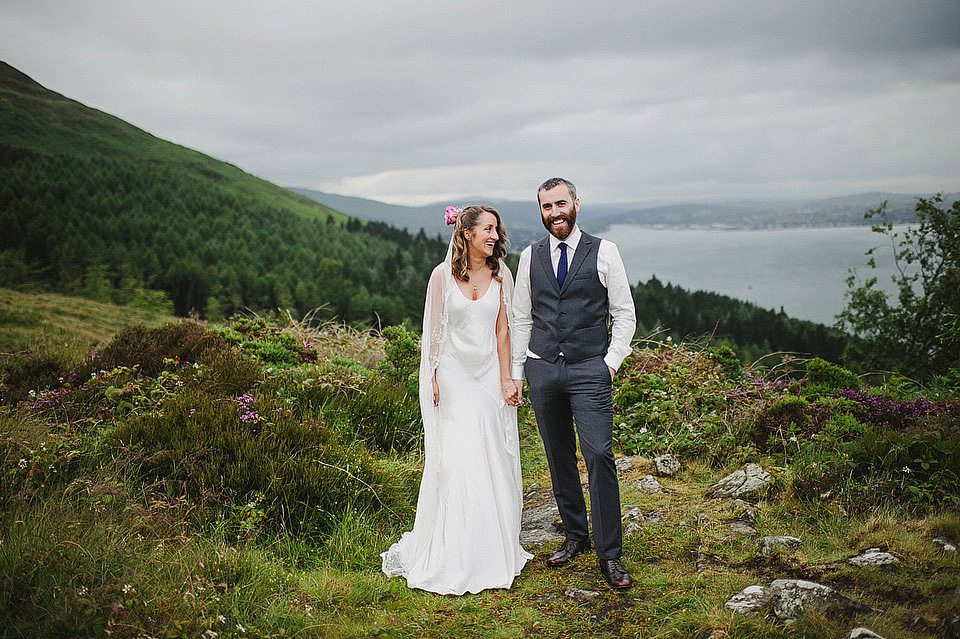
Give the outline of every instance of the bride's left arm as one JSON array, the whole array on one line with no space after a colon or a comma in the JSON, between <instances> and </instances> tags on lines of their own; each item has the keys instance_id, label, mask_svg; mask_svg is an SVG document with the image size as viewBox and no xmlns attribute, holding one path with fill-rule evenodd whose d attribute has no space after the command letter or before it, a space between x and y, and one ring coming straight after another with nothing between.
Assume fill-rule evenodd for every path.
<instances>
[{"instance_id":1,"label":"bride's left arm","mask_svg":"<svg viewBox=\"0 0 960 639\"><path fill-rule=\"evenodd\" d=\"M512 378L511 371L511 349L507 308L504 297L503 286L500 286L500 306L496 324L497 346L502 392L507 403L513 406L518 406L520 398L516 385Z\"/></svg>"}]
</instances>

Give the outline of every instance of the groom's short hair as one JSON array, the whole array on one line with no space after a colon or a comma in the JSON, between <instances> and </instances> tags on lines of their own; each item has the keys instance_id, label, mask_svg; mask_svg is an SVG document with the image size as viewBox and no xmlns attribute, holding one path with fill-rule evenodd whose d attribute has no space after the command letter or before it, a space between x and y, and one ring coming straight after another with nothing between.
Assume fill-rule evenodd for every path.
<instances>
[{"instance_id":1,"label":"groom's short hair","mask_svg":"<svg viewBox=\"0 0 960 639\"><path fill-rule=\"evenodd\" d=\"M539 202L539 193L542 191L550 190L561 184L567 185L572 201L577 199L576 188L573 183L561 177L555 177L547 180L539 186L537 193Z\"/></svg>"}]
</instances>

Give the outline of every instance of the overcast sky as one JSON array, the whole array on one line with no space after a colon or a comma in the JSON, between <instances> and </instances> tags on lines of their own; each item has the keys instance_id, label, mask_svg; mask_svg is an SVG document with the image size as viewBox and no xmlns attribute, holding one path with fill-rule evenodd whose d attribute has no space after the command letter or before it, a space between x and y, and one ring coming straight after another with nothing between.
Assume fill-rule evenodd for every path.
<instances>
[{"instance_id":1,"label":"overcast sky","mask_svg":"<svg viewBox=\"0 0 960 639\"><path fill-rule=\"evenodd\" d=\"M254 2L238 0L3 0L0 4L0 58L52 90L119 117L158 136L222 159L275 183L404 204L456 201L468 196L533 200L538 183L557 174L576 182L582 202L661 201L726 198L815 197L882 191L927 195L960 190L960 2L913 0L680 1L524 0L478 2L335 0Z\"/></svg>"}]
</instances>

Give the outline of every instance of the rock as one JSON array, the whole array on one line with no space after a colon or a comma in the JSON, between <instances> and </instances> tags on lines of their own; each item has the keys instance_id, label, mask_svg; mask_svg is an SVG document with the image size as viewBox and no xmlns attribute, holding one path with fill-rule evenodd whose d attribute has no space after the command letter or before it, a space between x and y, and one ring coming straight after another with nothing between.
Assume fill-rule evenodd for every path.
<instances>
[{"instance_id":1,"label":"rock","mask_svg":"<svg viewBox=\"0 0 960 639\"><path fill-rule=\"evenodd\" d=\"M657 457L654 459L654 463L657 473L662 476L674 476L681 470L681 464L672 454L666 454Z\"/></svg>"},{"instance_id":2,"label":"rock","mask_svg":"<svg viewBox=\"0 0 960 639\"><path fill-rule=\"evenodd\" d=\"M844 596L827 586L803 580L785 579L779 579L773 581L769 586L774 615L783 620L794 620L800 618L808 611L815 610L823 613L852 612L866 610L866 607Z\"/></svg>"},{"instance_id":3,"label":"rock","mask_svg":"<svg viewBox=\"0 0 960 639\"><path fill-rule=\"evenodd\" d=\"M753 537L758 534L757 530L752 527L749 522L736 518L728 519L722 521L731 531L733 533L740 536Z\"/></svg>"},{"instance_id":4,"label":"rock","mask_svg":"<svg viewBox=\"0 0 960 639\"><path fill-rule=\"evenodd\" d=\"M544 530L531 530L527 531L521 530L519 537L521 545L528 547L539 547L554 541L561 541L565 539L564 535Z\"/></svg>"},{"instance_id":5,"label":"rock","mask_svg":"<svg viewBox=\"0 0 960 639\"><path fill-rule=\"evenodd\" d=\"M744 469L733 472L710 487L705 495L710 498L735 498L754 501L765 495L771 486L771 475L757 464L748 464Z\"/></svg>"},{"instance_id":6,"label":"rock","mask_svg":"<svg viewBox=\"0 0 960 639\"><path fill-rule=\"evenodd\" d=\"M638 533L642 528L642 522L644 522L645 518L641 510L636 506L630 506L625 514L620 518L627 524L624 529L623 534L626 536L632 536Z\"/></svg>"},{"instance_id":7,"label":"rock","mask_svg":"<svg viewBox=\"0 0 960 639\"><path fill-rule=\"evenodd\" d=\"M592 601L598 599L601 595L599 592L574 588L569 588L564 591L564 595L572 599L579 601Z\"/></svg>"},{"instance_id":8,"label":"rock","mask_svg":"<svg viewBox=\"0 0 960 639\"><path fill-rule=\"evenodd\" d=\"M859 555L848 559L847 563L857 566L864 566L887 567L899 565L901 563L900 559L888 552L883 551L879 548L870 548Z\"/></svg>"},{"instance_id":9,"label":"rock","mask_svg":"<svg viewBox=\"0 0 960 639\"><path fill-rule=\"evenodd\" d=\"M564 539L562 532L562 525L558 523L559 519L559 511L555 503L551 502L535 508L524 509L522 513L520 539L521 545L539 546L549 542Z\"/></svg>"},{"instance_id":10,"label":"rock","mask_svg":"<svg viewBox=\"0 0 960 639\"><path fill-rule=\"evenodd\" d=\"M636 467L636 463L634 457L620 457L615 460L616 469L618 474L628 472Z\"/></svg>"},{"instance_id":11,"label":"rock","mask_svg":"<svg viewBox=\"0 0 960 639\"><path fill-rule=\"evenodd\" d=\"M638 506L630 506L625 514L621 518L623 522L632 521L643 522L646 518Z\"/></svg>"},{"instance_id":12,"label":"rock","mask_svg":"<svg viewBox=\"0 0 960 639\"><path fill-rule=\"evenodd\" d=\"M648 494L662 494L666 492L664 488L653 475L647 475L639 480L636 485L641 492Z\"/></svg>"},{"instance_id":13,"label":"rock","mask_svg":"<svg viewBox=\"0 0 960 639\"><path fill-rule=\"evenodd\" d=\"M527 491L524 495L524 499L527 500L537 497L540 493L540 487L538 483L534 483L527 487Z\"/></svg>"},{"instance_id":14,"label":"rock","mask_svg":"<svg viewBox=\"0 0 960 639\"><path fill-rule=\"evenodd\" d=\"M750 522L752 525L756 520L757 512L754 505L741 499L734 499L730 505L730 511L734 513L737 518Z\"/></svg>"},{"instance_id":15,"label":"rock","mask_svg":"<svg viewBox=\"0 0 960 639\"><path fill-rule=\"evenodd\" d=\"M863 627L859 627L852 630L849 636L849 639L884 639L883 637L877 634L871 630Z\"/></svg>"},{"instance_id":16,"label":"rock","mask_svg":"<svg viewBox=\"0 0 960 639\"><path fill-rule=\"evenodd\" d=\"M956 552L957 548L956 544L955 544L948 539L944 537L935 537L932 541L944 552Z\"/></svg>"},{"instance_id":17,"label":"rock","mask_svg":"<svg viewBox=\"0 0 960 639\"><path fill-rule=\"evenodd\" d=\"M768 588L758 585L753 585L745 588L728 600L724 605L726 609L736 613L747 615L755 614L770 602L771 593Z\"/></svg>"},{"instance_id":18,"label":"rock","mask_svg":"<svg viewBox=\"0 0 960 639\"><path fill-rule=\"evenodd\" d=\"M800 547L802 542L799 538L791 536L766 536L761 539L760 547L758 553L762 556L771 556L782 550L792 549Z\"/></svg>"}]
</instances>

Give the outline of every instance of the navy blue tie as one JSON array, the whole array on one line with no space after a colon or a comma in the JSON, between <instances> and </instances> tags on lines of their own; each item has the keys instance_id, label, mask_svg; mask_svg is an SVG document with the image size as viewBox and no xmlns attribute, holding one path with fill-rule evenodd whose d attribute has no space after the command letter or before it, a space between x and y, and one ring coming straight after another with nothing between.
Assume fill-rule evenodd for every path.
<instances>
[{"instance_id":1,"label":"navy blue tie","mask_svg":"<svg viewBox=\"0 0 960 639\"><path fill-rule=\"evenodd\" d=\"M568 266L566 250L568 245L564 242L559 243L560 255L558 264L557 275L558 284L562 287L567 273Z\"/></svg>"}]
</instances>

